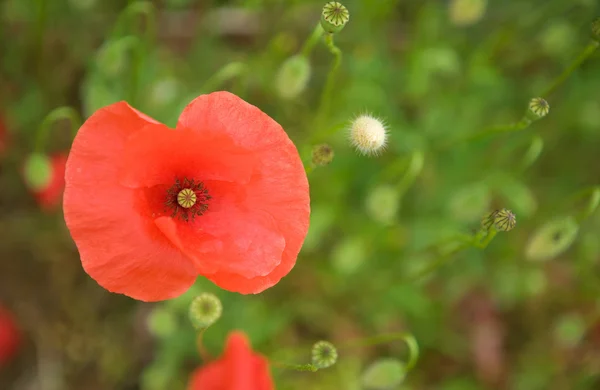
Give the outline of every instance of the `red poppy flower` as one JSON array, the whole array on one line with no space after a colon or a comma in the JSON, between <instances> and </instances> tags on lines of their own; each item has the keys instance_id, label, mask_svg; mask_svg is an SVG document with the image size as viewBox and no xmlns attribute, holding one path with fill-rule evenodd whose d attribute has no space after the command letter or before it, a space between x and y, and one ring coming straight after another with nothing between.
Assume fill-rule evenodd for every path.
<instances>
[{"instance_id":1,"label":"red poppy flower","mask_svg":"<svg viewBox=\"0 0 600 390\"><path fill-rule=\"evenodd\" d=\"M20 333L11 315L7 310L0 306L0 366L1 366L10 360L16 353L20 344Z\"/></svg>"},{"instance_id":2,"label":"red poppy flower","mask_svg":"<svg viewBox=\"0 0 600 390\"><path fill-rule=\"evenodd\" d=\"M188 388L190 390L269 390L274 389L273 381L270 375L268 363L267 359L260 355L253 352L245 335L240 332L232 332L228 338L225 351L221 358L204 366L197 369L192 375Z\"/></svg>"},{"instance_id":3,"label":"red poppy flower","mask_svg":"<svg viewBox=\"0 0 600 390\"><path fill-rule=\"evenodd\" d=\"M0 155L1 157L4 153L7 147L8 141L8 131L2 117L0 115Z\"/></svg>"},{"instance_id":4,"label":"red poppy flower","mask_svg":"<svg viewBox=\"0 0 600 390\"><path fill-rule=\"evenodd\" d=\"M40 189L32 191L36 200L42 209L46 211L51 211L60 205L65 185L65 171L67 159L67 154L58 154L50 157L50 165L51 169L50 173L50 177L46 186Z\"/></svg>"},{"instance_id":5,"label":"red poppy flower","mask_svg":"<svg viewBox=\"0 0 600 390\"><path fill-rule=\"evenodd\" d=\"M224 289L241 293L258 293L274 285L292 269L308 229L309 217L308 181L296 148L279 124L257 108L226 91L199 96L185 108L174 131L133 109L126 102L119 102L99 110L84 123L74 141L67 164L64 209L66 223L79 250L83 266L87 273L106 289L146 301L164 300L180 295L192 285L198 275L203 275Z\"/></svg>"}]
</instances>

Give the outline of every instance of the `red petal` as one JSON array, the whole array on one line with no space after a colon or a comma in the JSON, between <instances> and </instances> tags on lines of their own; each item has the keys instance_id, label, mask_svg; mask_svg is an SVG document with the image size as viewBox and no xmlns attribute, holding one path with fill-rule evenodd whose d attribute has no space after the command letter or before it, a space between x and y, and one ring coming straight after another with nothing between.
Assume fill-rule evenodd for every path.
<instances>
[{"instance_id":1,"label":"red petal","mask_svg":"<svg viewBox=\"0 0 600 390\"><path fill-rule=\"evenodd\" d=\"M260 355L253 352L250 347L246 336L240 332L233 332L228 338L227 344L225 352L221 358L200 368L193 374L189 389L192 390L269 390L274 389L273 382L269 372L268 361Z\"/></svg>"},{"instance_id":2,"label":"red petal","mask_svg":"<svg viewBox=\"0 0 600 390\"><path fill-rule=\"evenodd\" d=\"M139 197L137 191L122 186L118 180L122 167L122 157L128 137L146 127L150 122L122 101L99 110L86 121L75 138L67 164L64 203L65 221L79 250L84 270L102 286L110 291L124 294L143 301L154 301L167 299L180 295L192 285L196 278L194 264L170 243L151 220L138 211Z\"/></svg>"},{"instance_id":3,"label":"red petal","mask_svg":"<svg viewBox=\"0 0 600 390\"><path fill-rule=\"evenodd\" d=\"M50 211L57 207L61 202L65 185L65 178L64 178L67 159L67 155L63 154L55 155L50 158L51 168L51 176L46 187L34 193L36 199L41 208L46 211Z\"/></svg>"},{"instance_id":4,"label":"red petal","mask_svg":"<svg viewBox=\"0 0 600 390\"><path fill-rule=\"evenodd\" d=\"M12 359L17 352L21 341L21 337L20 332L11 314L0 305L0 368L5 363Z\"/></svg>"},{"instance_id":5,"label":"red petal","mask_svg":"<svg viewBox=\"0 0 600 390\"><path fill-rule=\"evenodd\" d=\"M187 106L179 119L178 128L189 128L201 132L216 125L239 146L254 153L256 158L255 168L251 180L243 186L244 197L239 201L238 208L255 213L265 213L271 216L279 232L286 241L281 261L270 274L249 278L241 274L232 273L224 268L213 275L207 275L213 282L225 289L242 293L258 293L275 284L292 269L308 229L310 209L308 183L304 168L294 145L280 125L263 112L234 95L227 92L218 92L207 95L202 95ZM265 247L274 246L269 237L257 235L252 237L254 245ZM264 262L263 253L246 254L244 261L254 264ZM222 220L222 225L228 225L230 220Z\"/></svg>"},{"instance_id":6,"label":"red petal","mask_svg":"<svg viewBox=\"0 0 600 390\"><path fill-rule=\"evenodd\" d=\"M197 132L184 128L176 130L172 130L163 125L157 124L148 126L130 137L125 147L124 170L121 175L122 184L133 188L150 187L160 184L172 185L177 177L193 178L201 181L212 180L218 180L244 182L248 181L254 165L254 156L246 150L235 145L228 135L214 131Z\"/></svg>"}]
</instances>

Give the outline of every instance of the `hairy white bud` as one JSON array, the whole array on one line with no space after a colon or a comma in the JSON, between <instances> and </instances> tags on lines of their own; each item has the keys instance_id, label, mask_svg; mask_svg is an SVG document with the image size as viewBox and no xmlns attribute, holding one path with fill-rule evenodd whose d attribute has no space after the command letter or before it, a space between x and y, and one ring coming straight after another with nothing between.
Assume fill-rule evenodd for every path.
<instances>
[{"instance_id":1,"label":"hairy white bud","mask_svg":"<svg viewBox=\"0 0 600 390\"><path fill-rule=\"evenodd\" d=\"M380 120L367 114L364 114L357 117L352 123L350 129L350 140L353 146L361 153L367 155L375 155L380 153L385 148L387 141L387 130L384 123Z\"/></svg>"}]
</instances>

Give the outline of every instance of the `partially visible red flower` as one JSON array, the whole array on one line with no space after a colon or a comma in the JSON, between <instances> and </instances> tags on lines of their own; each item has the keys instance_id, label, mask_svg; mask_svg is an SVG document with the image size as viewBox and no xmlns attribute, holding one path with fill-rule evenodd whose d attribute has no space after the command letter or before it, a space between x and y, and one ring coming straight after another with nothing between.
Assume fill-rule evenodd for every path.
<instances>
[{"instance_id":1,"label":"partially visible red flower","mask_svg":"<svg viewBox=\"0 0 600 390\"><path fill-rule=\"evenodd\" d=\"M58 206L60 205L65 187L65 169L68 156L65 154L58 154L50 157L50 167L51 165L50 177L46 186L37 190L32 190L35 198L38 203L43 210L48 211L54 210Z\"/></svg>"},{"instance_id":2,"label":"partially visible red flower","mask_svg":"<svg viewBox=\"0 0 600 390\"><path fill-rule=\"evenodd\" d=\"M133 109L126 102L119 102L99 110L86 121L75 138L67 164L64 203L65 221L79 250L84 270L104 288L144 301L156 301L175 297L186 291L200 274L224 289L246 294L260 292L274 285L292 269L307 232L309 220L309 197L307 177L297 150L281 126L263 112L227 91L199 96L185 108L174 131Z\"/></svg>"},{"instance_id":3,"label":"partially visible red flower","mask_svg":"<svg viewBox=\"0 0 600 390\"><path fill-rule=\"evenodd\" d=\"M274 385L270 373L267 359L260 355L253 352L245 335L241 332L232 332L228 338L226 348L221 358L205 365L197 369L192 375L190 382L188 386L188 390L269 390L274 389Z\"/></svg>"},{"instance_id":4,"label":"partially visible red flower","mask_svg":"<svg viewBox=\"0 0 600 390\"><path fill-rule=\"evenodd\" d=\"M0 116L0 157L3 157L2 156L6 150L8 142L8 131L2 116Z\"/></svg>"},{"instance_id":5,"label":"partially visible red flower","mask_svg":"<svg viewBox=\"0 0 600 390\"><path fill-rule=\"evenodd\" d=\"M0 305L0 366L1 366L8 362L16 353L20 344L21 336L18 328L10 312Z\"/></svg>"}]
</instances>

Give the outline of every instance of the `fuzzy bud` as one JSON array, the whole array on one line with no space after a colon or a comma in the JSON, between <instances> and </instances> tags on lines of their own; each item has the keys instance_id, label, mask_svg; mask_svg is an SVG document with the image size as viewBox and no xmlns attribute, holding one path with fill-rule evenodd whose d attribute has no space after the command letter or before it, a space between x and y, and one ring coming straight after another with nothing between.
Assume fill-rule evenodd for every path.
<instances>
[{"instance_id":1,"label":"fuzzy bud","mask_svg":"<svg viewBox=\"0 0 600 390\"><path fill-rule=\"evenodd\" d=\"M387 141L387 130L384 123L380 120L369 115L361 115L352 122L350 129L350 140L353 146L361 153L367 155L377 155L385 148Z\"/></svg>"},{"instance_id":2,"label":"fuzzy bud","mask_svg":"<svg viewBox=\"0 0 600 390\"><path fill-rule=\"evenodd\" d=\"M505 208L500 210L496 210L486 215L482 220L482 227L489 230L491 228L492 224L496 230L505 232L513 229L516 225L516 217L513 212Z\"/></svg>"},{"instance_id":3,"label":"fuzzy bud","mask_svg":"<svg viewBox=\"0 0 600 390\"><path fill-rule=\"evenodd\" d=\"M326 32L332 34L341 31L349 20L349 12L347 8L339 2L335 1L328 2L323 8L321 15L321 25Z\"/></svg>"},{"instance_id":4,"label":"fuzzy bud","mask_svg":"<svg viewBox=\"0 0 600 390\"><path fill-rule=\"evenodd\" d=\"M325 341L320 341L315 343L312 349L311 356L312 354L312 365L320 369L327 368L335 364L337 360L338 356L337 350L333 344L329 342Z\"/></svg>"},{"instance_id":5,"label":"fuzzy bud","mask_svg":"<svg viewBox=\"0 0 600 390\"><path fill-rule=\"evenodd\" d=\"M276 87L278 95L282 98L287 99L293 99L300 95L305 90L311 75L311 68L309 60L304 55L294 55L286 60L281 66L276 77Z\"/></svg>"},{"instance_id":6,"label":"fuzzy bud","mask_svg":"<svg viewBox=\"0 0 600 390\"><path fill-rule=\"evenodd\" d=\"M212 293L202 293L193 300L189 309L189 318L195 328L199 330L205 329L213 324L221 317L222 311L222 305L220 300Z\"/></svg>"},{"instance_id":7,"label":"fuzzy bud","mask_svg":"<svg viewBox=\"0 0 600 390\"><path fill-rule=\"evenodd\" d=\"M600 17L598 17L592 22L591 26L591 30L593 39L599 43L600 43Z\"/></svg>"},{"instance_id":8,"label":"fuzzy bud","mask_svg":"<svg viewBox=\"0 0 600 390\"><path fill-rule=\"evenodd\" d=\"M550 107L546 100L542 98L534 98L530 100L527 113L531 120L535 120L540 119L546 116L549 112Z\"/></svg>"},{"instance_id":9,"label":"fuzzy bud","mask_svg":"<svg viewBox=\"0 0 600 390\"><path fill-rule=\"evenodd\" d=\"M327 165L333 161L334 155L334 150L330 145L326 144L320 144L313 147L312 154L312 164L319 166L323 166Z\"/></svg>"},{"instance_id":10,"label":"fuzzy bud","mask_svg":"<svg viewBox=\"0 0 600 390\"><path fill-rule=\"evenodd\" d=\"M52 174L52 166L50 160L46 155L38 153L33 153L27 157L24 166L24 178L27 185L32 190L36 191L44 189L50 182Z\"/></svg>"}]
</instances>

